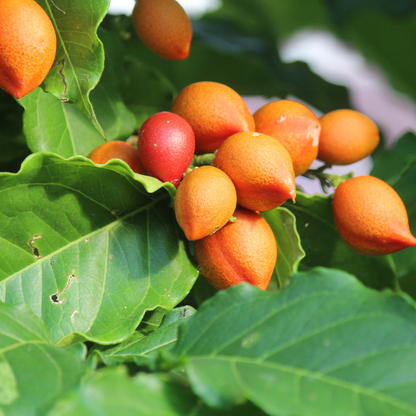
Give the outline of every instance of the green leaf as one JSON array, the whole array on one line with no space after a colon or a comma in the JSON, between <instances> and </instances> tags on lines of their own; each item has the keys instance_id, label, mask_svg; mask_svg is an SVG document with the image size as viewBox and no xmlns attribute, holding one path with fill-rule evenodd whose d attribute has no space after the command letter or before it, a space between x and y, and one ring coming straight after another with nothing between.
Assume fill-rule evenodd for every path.
<instances>
[{"instance_id":1,"label":"green leaf","mask_svg":"<svg viewBox=\"0 0 416 416\"><path fill-rule=\"evenodd\" d=\"M293 0L289 2L278 2L274 0L260 0L256 1L255 5L249 0L222 0L222 7L211 14L212 16L234 21L240 28L244 28L265 38L269 37L271 41L275 40L279 37L287 37L305 26L327 28L332 27L332 23L328 14L326 1L320 0L311 0L305 3L301 0Z\"/></svg>"},{"instance_id":2,"label":"green leaf","mask_svg":"<svg viewBox=\"0 0 416 416\"><path fill-rule=\"evenodd\" d=\"M77 385L87 368L84 359L86 348L81 344L77 344L64 348L59 348L54 346L44 323L27 308L22 305L7 305L0 302L0 414L9 416L16 415L41 415L48 409L57 397Z\"/></svg>"},{"instance_id":3,"label":"green leaf","mask_svg":"<svg viewBox=\"0 0 416 416\"><path fill-rule=\"evenodd\" d=\"M306 270L314 267L321 266L343 270L354 275L366 285L375 289L396 288L396 276L394 266L390 256L372 257L362 255L349 248L340 237L335 225L332 212L332 196L325 197L317 194L311 196L298 191L295 204L289 203L284 204L296 217L297 229L302 243L302 247L306 254L300 265L301 270Z\"/></svg>"},{"instance_id":4,"label":"green leaf","mask_svg":"<svg viewBox=\"0 0 416 416\"><path fill-rule=\"evenodd\" d=\"M76 104L84 115L89 119L95 128L102 134L104 133L96 118L94 110L89 99L89 93L97 85L104 67L104 48L97 35L97 28L107 12L111 0L105 0L98 2L86 2L82 0L62 0L58 3L42 0L36 0L45 9L54 24L57 36L57 49L55 61L51 70L43 83L45 89L63 102L71 102Z\"/></svg>"},{"instance_id":5,"label":"green leaf","mask_svg":"<svg viewBox=\"0 0 416 416\"><path fill-rule=\"evenodd\" d=\"M262 212L262 215L267 221L271 227L275 235L278 249L277 262L276 261L275 273L278 283L279 288L284 287L288 282L291 275L297 272L299 264L305 255L305 253L301 246L299 235L296 228L296 218L290 211L285 208L279 207L278 209ZM271 289L272 284L268 285Z\"/></svg>"},{"instance_id":6,"label":"green leaf","mask_svg":"<svg viewBox=\"0 0 416 416\"><path fill-rule=\"evenodd\" d=\"M135 115L136 118L135 125L138 129L146 119L157 112L165 111L169 111L177 94L177 90L169 80L162 72L145 64L132 56L126 56L124 59L125 82L122 88L121 92L127 106Z\"/></svg>"},{"instance_id":7,"label":"green leaf","mask_svg":"<svg viewBox=\"0 0 416 416\"><path fill-rule=\"evenodd\" d=\"M416 2L413 0L397 0L393 2L386 0L330 0L329 2L331 9L331 14L337 22L341 23L356 13L363 11L361 10L372 9L379 10L394 15L400 15L410 13L416 6Z\"/></svg>"},{"instance_id":8,"label":"green leaf","mask_svg":"<svg viewBox=\"0 0 416 416\"><path fill-rule=\"evenodd\" d=\"M148 334L159 328L164 318L168 311L162 308L156 308L155 310L149 311L145 314L140 324L138 329L143 333Z\"/></svg>"},{"instance_id":9,"label":"green leaf","mask_svg":"<svg viewBox=\"0 0 416 416\"><path fill-rule=\"evenodd\" d=\"M201 306L197 314L182 323L177 343L173 351L179 360L187 360L185 368L193 389L209 406L223 407L241 404L249 400L270 415L316 415L323 416L346 415L416 415L415 376L414 368L416 364L416 309L407 299L389 292L380 293L365 287L352 276L340 271L318 268L308 273L300 273L292 278L289 286L276 293L265 292L246 284L238 285L219 293Z\"/></svg>"},{"instance_id":10,"label":"green leaf","mask_svg":"<svg viewBox=\"0 0 416 416\"><path fill-rule=\"evenodd\" d=\"M113 160L103 166L97 166L88 159L77 157L67 160L51 153L37 153L28 158L18 174L4 174L0 176L0 198L8 203L0 205L0 300L9 303L26 303L36 314L44 319L54 341L62 345L82 339L109 344L120 342L132 334L146 311L160 307L169 311L186 296L197 276L197 272L186 251L186 242L177 224L170 204L173 185L163 184L156 179L135 174L123 161Z\"/></svg>"},{"instance_id":11,"label":"green leaf","mask_svg":"<svg viewBox=\"0 0 416 416\"><path fill-rule=\"evenodd\" d=\"M95 148L104 142L103 136L97 131L86 117L81 112L75 104L61 102L55 98L50 94L44 92L41 88L37 88L18 101L25 109L23 118L24 128L24 133L26 137L28 146L32 152L50 151L67 158L76 155L86 156Z\"/></svg>"},{"instance_id":12,"label":"green leaf","mask_svg":"<svg viewBox=\"0 0 416 416\"><path fill-rule=\"evenodd\" d=\"M222 411L210 408L203 404L197 396L193 394L189 386L165 374L147 374L141 373L133 378L128 377L124 367L103 369L84 382L78 390L69 394L58 402L48 416L112 416L116 415L131 416L233 416L264 416L265 414L253 405L242 406L234 408L229 411Z\"/></svg>"},{"instance_id":13,"label":"green leaf","mask_svg":"<svg viewBox=\"0 0 416 416\"><path fill-rule=\"evenodd\" d=\"M99 30L100 37L104 44L106 56L106 64L101 79L97 86L91 93L91 101L96 112L97 118L105 133L107 140L123 140L129 137L133 132L136 126L134 114L127 108L121 97L121 87L127 75L123 67L123 46L117 37L113 34L104 30ZM137 74L138 78L141 75Z\"/></svg>"},{"instance_id":14,"label":"green leaf","mask_svg":"<svg viewBox=\"0 0 416 416\"><path fill-rule=\"evenodd\" d=\"M174 345L177 339L177 334L179 325L183 319L195 314L196 310L189 305L184 307L176 308L166 314L160 327L148 335L140 331L136 331L132 336L119 345L107 349L99 346L92 351L97 354L106 365L112 365L112 366L126 362L134 362L140 366L149 364L149 355L154 354L159 351L171 349Z\"/></svg>"}]
</instances>

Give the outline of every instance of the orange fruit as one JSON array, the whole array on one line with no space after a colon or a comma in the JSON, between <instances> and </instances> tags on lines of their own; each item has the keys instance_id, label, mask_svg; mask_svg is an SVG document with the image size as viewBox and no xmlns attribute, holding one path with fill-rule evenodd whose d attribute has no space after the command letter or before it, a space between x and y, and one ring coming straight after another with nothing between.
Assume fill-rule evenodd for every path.
<instances>
[{"instance_id":1,"label":"orange fruit","mask_svg":"<svg viewBox=\"0 0 416 416\"><path fill-rule=\"evenodd\" d=\"M371 119L357 111L346 109L339 109L323 115L320 119L321 129L319 147L317 158L329 165L346 165L354 163L370 155L376 148L379 143L379 131L376 125Z\"/></svg>"},{"instance_id":2,"label":"orange fruit","mask_svg":"<svg viewBox=\"0 0 416 416\"><path fill-rule=\"evenodd\" d=\"M163 58L173 60L182 60L188 57L192 38L192 25L190 20L183 8L176 0L137 0L133 12L133 22L136 33L145 45L155 53Z\"/></svg>"},{"instance_id":3,"label":"orange fruit","mask_svg":"<svg viewBox=\"0 0 416 416\"><path fill-rule=\"evenodd\" d=\"M287 150L291 156L296 177L307 171L312 163L317 158L320 130L321 129L319 120L309 108L302 104L291 100L277 100L266 104L254 113L255 131L269 135L278 140Z\"/></svg>"},{"instance_id":4,"label":"orange fruit","mask_svg":"<svg viewBox=\"0 0 416 416\"><path fill-rule=\"evenodd\" d=\"M350 248L362 254L372 256L379 256L396 252L402 249L416 245L416 238L410 233L406 209L399 195L386 182L371 176L359 176L347 180L339 185L336 189L333 201L333 212L336 226L342 238Z\"/></svg>"},{"instance_id":5,"label":"orange fruit","mask_svg":"<svg viewBox=\"0 0 416 416\"><path fill-rule=\"evenodd\" d=\"M237 199L235 188L232 182L228 176L218 168L211 166L203 166L194 169L183 178L178 187L175 195L174 204L175 213L177 221L184 232L187 239L191 241L203 238L215 232L225 225L230 219L236 207Z\"/></svg>"},{"instance_id":6,"label":"orange fruit","mask_svg":"<svg viewBox=\"0 0 416 416\"><path fill-rule=\"evenodd\" d=\"M139 174L147 174L140 159L139 154L136 148L132 145L126 142L122 141L110 141L102 144L93 150L88 156L94 163L99 164L106 164L109 160L117 158L122 160L129 165L130 168L135 172Z\"/></svg>"},{"instance_id":7,"label":"orange fruit","mask_svg":"<svg viewBox=\"0 0 416 416\"><path fill-rule=\"evenodd\" d=\"M230 222L214 234L195 242L195 254L201 273L211 285L218 289L225 289L238 283L247 282L265 290L269 283L276 263L277 253L277 247L274 234L266 220L256 212L237 207L234 213L236 221Z\"/></svg>"},{"instance_id":8,"label":"orange fruit","mask_svg":"<svg viewBox=\"0 0 416 416\"><path fill-rule=\"evenodd\" d=\"M195 134L196 147L195 154L211 153L215 152L226 138L238 132L247 131L254 131L254 120L250 111L241 96L236 91L225 85L220 83L204 81L191 84L186 87L179 93L174 102L172 108L173 112L183 117L192 127Z\"/></svg>"},{"instance_id":9,"label":"orange fruit","mask_svg":"<svg viewBox=\"0 0 416 416\"><path fill-rule=\"evenodd\" d=\"M43 82L54 62L56 51L56 34L52 23L47 14L40 5L33 0L0 0L0 87L18 99L24 96L36 88Z\"/></svg>"},{"instance_id":10,"label":"orange fruit","mask_svg":"<svg viewBox=\"0 0 416 416\"><path fill-rule=\"evenodd\" d=\"M296 196L295 178L292 161L288 152L280 142L270 136L255 132L242 132L231 136L221 145L214 159L213 164L225 172L232 180L237 191L237 198L239 206L255 211L264 211L278 207L288 199L294 200Z\"/></svg>"}]
</instances>

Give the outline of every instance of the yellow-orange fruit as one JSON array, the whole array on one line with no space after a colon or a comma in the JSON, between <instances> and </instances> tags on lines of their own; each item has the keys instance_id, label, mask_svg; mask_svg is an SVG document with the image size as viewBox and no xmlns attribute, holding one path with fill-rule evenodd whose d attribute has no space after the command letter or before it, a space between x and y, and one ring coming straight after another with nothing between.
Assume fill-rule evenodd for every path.
<instances>
[{"instance_id":1,"label":"yellow-orange fruit","mask_svg":"<svg viewBox=\"0 0 416 416\"><path fill-rule=\"evenodd\" d=\"M215 232L225 225L230 219L236 207L237 201L236 191L232 182L228 176L218 168L211 166L202 166L193 170L185 176L178 186L174 201L174 206L176 218L178 223L184 232L187 239L191 241L203 238Z\"/></svg>"},{"instance_id":2,"label":"yellow-orange fruit","mask_svg":"<svg viewBox=\"0 0 416 416\"><path fill-rule=\"evenodd\" d=\"M140 159L139 154L136 148L132 145L126 142L122 141L110 141L102 144L93 150L88 156L94 163L101 164L106 164L109 160L117 158L122 160L129 165L130 168L135 172L141 174L147 174Z\"/></svg>"},{"instance_id":3,"label":"yellow-orange fruit","mask_svg":"<svg viewBox=\"0 0 416 416\"><path fill-rule=\"evenodd\" d=\"M41 84L51 68L55 58L56 50L56 34L52 23L45 11L33 0L0 0L0 87L18 99L23 97Z\"/></svg>"},{"instance_id":4,"label":"yellow-orange fruit","mask_svg":"<svg viewBox=\"0 0 416 416\"><path fill-rule=\"evenodd\" d=\"M307 171L310 166L317 156L318 152L319 137L321 128L319 120L309 108L302 104L291 100L277 100L266 104L254 113L255 131L269 135L278 140L287 150L291 156L296 176L300 175Z\"/></svg>"},{"instance_id":5,"label":"yellow-orange fruit","mask_svg":"<svg viewBox=\"0 0 416 416\"><path fill-rule=\"evenodd\" d=\"M226 138L238 132L247 131L254 131L254 119L248 107L240 95L235 91L229 87L223 84L214 82L205 81L191 84L186 87L179 93L174 102L172 108L173 112L183 117L192 127L194 131L196 144L195 153L198 154L211 153L215 152Z\"/></svg>"},{"instance_id":6,"label":"yellow-orange fruit","mask_svg":"<svg viewBox=\"0 0 416 416\"><path fill-rule=\"evenodd\" d=\"M318 153L318 159L330 165L346 165L354 163L370 155L376 148L379 142L379 131L375 123L365 115L353 110L347 109L341 109L330 112L324 115L320 118L321 128Z\"/></svg>"},{"instance_id":7,"label":"yellow-orange fruit","mask_svg":"<svg viewBox=\"0 0 416 416\"><path fill-rule=\"evenodd\" d=\"M379 256L392 253L416 245L416 238L410 233L406 209L399 195L386 182L371 176L358 176L341 183L336 189L333 201L333 212L336 225L340 235L347 245L359 253L370 256Z\"/></svg>"},{"instance_id":8,"label":"yellow-orange fruit","mask_svg":"<svg viewBox=\"0 0 416 416\"><path fill-rule=\"evenodd\" d=\"M230 222L214 234L203 239L195 242L195 255L202 275L207 279L210 284L218 289L225 289L238 283L247 282L265 290L269 283L276 263L277 253L277 247L275 237L269 225L260 214L238 207L234 214L236 221Z\"/></svg>"},{"instance_id":9,"label":"yellow-orange fruit","mask_svg":"<svg viewBox=\"0 0 416 416\"><path fill-rule=\"evenodd\" d=\"M288 152L280 142L270 136L255 132L242 132L231 136L221 145L214 159L213 164L225 172L232 180L237 191L238 205L254 211L266 211L280 206L288 199L294 200L296 196L296 189L295 178L292 161Z\"/></svg>"},{"instance_id":10,"label":"yellow-orange fruit","mask_svg":"<svg viewBox=\"0 0 416 416\"><path fill-rule=\"evenodd\" d=\"M176 0L137 0L133 12L133 22L136 33L145 45L155 53L163 58L173 60L182 60L188 57L192 38L192 25L190 20L183 8Z\"/></svg>"}]
</instances>

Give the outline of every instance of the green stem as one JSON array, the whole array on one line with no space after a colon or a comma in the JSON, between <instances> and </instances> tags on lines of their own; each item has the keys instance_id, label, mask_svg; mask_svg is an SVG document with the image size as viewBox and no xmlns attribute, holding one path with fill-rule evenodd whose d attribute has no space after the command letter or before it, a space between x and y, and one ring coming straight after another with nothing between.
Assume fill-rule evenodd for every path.
<instances>
[{"instance_id":1,"label":"green stem","mask_svg":"<svg viewBox=\"0 0 416 416\"><path fill-rule=\"evenodd\" d=\"M310 169L302 175L307 178L312 180L317 179L319 180L324 193L328 193L330 187L335 188L349 178L353 177L354 173L352 172L346 174L341 176L327 173L323 172L333 166L326 164L316 169Z\"/></svg>"},{"instance_id":2,"label":"green stem","mask_svg":"<svg viewBox=\"0 0 416 416\"><path fill-rule=\"evenodd\" d=\"M215 154L213 153L209 153L205 154L199 155L194 155L192 163L193 166L196 167L207 165L212 165L213 160L215 156Z\"/></svg>"}]
</instances>

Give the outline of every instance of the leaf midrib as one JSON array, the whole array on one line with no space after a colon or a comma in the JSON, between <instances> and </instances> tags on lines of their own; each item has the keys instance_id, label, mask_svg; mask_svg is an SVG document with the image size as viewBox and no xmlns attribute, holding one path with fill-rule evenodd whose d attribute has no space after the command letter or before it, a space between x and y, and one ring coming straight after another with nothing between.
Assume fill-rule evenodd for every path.
<instances>
[{"instance_id":1,"label":"leaf midrib","mask_svg":"<svg viewBox=\"0 0 416 416\"><path fill-rule=\"evenodd\" d=\"M384 402L401 409L416 414L416 407L394 397L382 393L374 389L326 375L322 373L317 373L309 370L297 368L279 363L261 362L257 360L244 357L235 357L231 358L226 356L216 356L214 357L208 356L189 357L188 364L198 360L215 360L224 361L230 364L233 371L237 372L240 377L240 383L244 383L244 377L242 377L237 367L239 363L244 364L255 365L270 369L292 374L298 377L311 378L321 381L339 388L352 391L379 400L380 402ZM245 392L250 389L245 387Z\"/></svg>"},{"instance_id":2,"label":"leaf midrib","mask_svg":"<svg viewBox=\"0 0 416 416\"><path fill-rule=\"evenodd\" d=\"M162 195L159 197L154 199L146 205L135 210L130 212L124 216L120 217L106 225L93 231L90 233L86 234L49 254L39 259L1 281L0 284L4 284L11 279L21 274L35 266L48 260L52 257L61 252L71 247L76 245L85 240L85 238L90 238L104 231L108 231L113 228L118 224L135 215L142 211L147 210L161 201L166 198L166 195Z\"/></svg>"}]
</instances>

